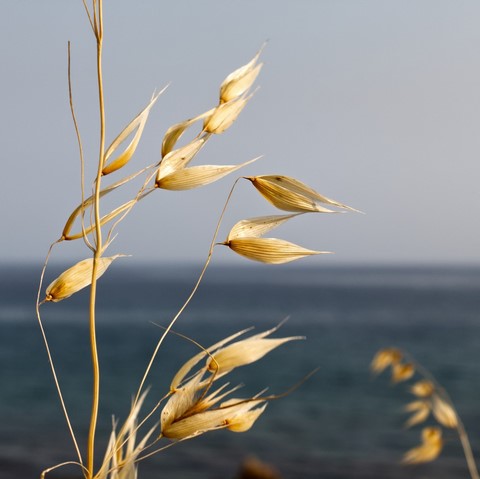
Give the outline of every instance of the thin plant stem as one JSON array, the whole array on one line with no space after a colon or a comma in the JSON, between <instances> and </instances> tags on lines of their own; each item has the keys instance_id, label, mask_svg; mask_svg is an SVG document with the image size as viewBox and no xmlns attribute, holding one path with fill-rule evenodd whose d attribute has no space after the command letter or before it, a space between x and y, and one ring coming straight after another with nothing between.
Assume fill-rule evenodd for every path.
<instances>
[{"instance_id":1,"label":"thin plant stem","mask_svg":"<svg viewBox=\"0 0 480 479\"><path fill-rule=\"evenodd\" d=\"M81 195L81 204L84 205L85 195L85 166L83 146L74 107L71 77L71 59L70 42L68 42L68 81L69 101L72 119L78 144L80 161L80 173ZM84 217L85 211L82 206L81 219L82 219L81 223L84 241L88 248L93 251L93 248L88 239L85 233Z\"/></svg>"},{"instance_id":2,"label":"thin plant stem","mask_svg":"<svg viewBox=\"0 0 480 479\"><path fill-rule=\"evenodd\" d=\"M63 396L56 370L54 363L53 358L41 317L39 308L42 303L40 301L40 296L47 264L53 248L60 240L51 245L48 251L42 270L37 294L36 309L36 315L46 350L52 374L61 405L67 424L79 460L83 465L83 460L69 416L68 411Z\"/></svg>"},{"instance_id":3,"label":"thin plant stem","mask_svg":"<svg viewBox=\"0 0 480 479\"><path fill-rule=\"evenodd\" d=\"M94 473L95 438L98 415L100 392L100 367L99 363L96 333L96 305L97 277L98 263L102 253L102 236L100 214L100 198L102 170L104 165L105 133L105 114L102 69L103 25L102 4L102 0L98 0L98 17L97 14L96 3L94 0L94 19L96 28L97 50L97 76L99 103L100 127L99 156L97 174L95 183L94 204L95 234L95 249L93 257L92 276L90 291L89 317L90 342L92 363L93 385L91 414L87 448L87 462L88 478L91 479Z\"/></svg>"},{"instance_id":4,"label":"thin plant stem","mask_svg":"<svg viewBox=\"0 0 480 479\"><path fill-rule=\"evenodd\" d=\"M170 322L169 324L158 341L142 379L135 397L134 404L136 404L140 396L149 373L159 350L165 338L177 320L186 308L198 289L211 260L215 244L219 231L221 223L234 190L240 178L237 178L234 183L229 193L219 218L210 246L205 264L194 287L185 302Z\"/></svg>"}]
</instances>

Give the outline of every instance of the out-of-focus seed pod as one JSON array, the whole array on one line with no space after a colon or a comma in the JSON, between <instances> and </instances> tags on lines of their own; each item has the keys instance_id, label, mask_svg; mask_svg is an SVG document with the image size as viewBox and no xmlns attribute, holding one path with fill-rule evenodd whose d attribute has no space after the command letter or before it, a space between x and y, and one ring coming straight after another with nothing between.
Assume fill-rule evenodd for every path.
<instances>
[{"instance_id":1,"label":"out-of-focus seed pod","mask_svg":"<svg viewBox=\"0 0 480 479\"><path fill-rule=\"evenodd\" d=\"M52 302L58 302L69 297L75 293L91 284L93 267L93 258L88 258L77 263L73 266L65 271L47 287L45 301ZM100 278L115 259L125 255L117 255L110 257L99 258L96 275L96 279Z\"/></svg>"},{"instance_id":2,"label":"out-of-focus seed pod","mask_svg":"<svg viewBox=\"0 0 480 479\"><path fill-rule=\"evenodd\" d=\"M406 452L402 461L405 464L414 464L430 462L436 459L441 453L443 446L442 432L440 428L436 427L427 427L422 430L422 443L421 445Z\"/></svg>"},{"instance_id":3,"label":"out-of-focus seed pod","mask_svg":"<svg viewBox=\"0 0 480 479\"><path fill-rule=\"evenodd\" d=\"M451 405L443 399L438 395L438 394L434 394L432 398L432 408L433 414L436 420L442 425L449 428L456 428L458 425L458 420L457 415L455 411Z\"/></svg>"},{"instance_id":4,"label":"out-of-focus seed pod","mask_svg":"<svg viewBox=\"0 0 480 479\"><path fill-rule=\"evenodd\" d=\"M431 396L435 390L435 387L431 381L425 380L420 380L413 384L410 389L410 392L416 396L419 397L423 398Z\"/></svg>"},{"instance_id":5,"label":"out-of-focus seed pod","mask_svg":"<svg viewBox=\"0 0 480 479\"><path fill-rule=\"evenodd\" d=\"M397 363L392 366L392 382L395 383L406 381L412 377L415 373L415 369L412 363Z\"/></svg>"},{"instance_id":6,"label":"out-of-focus seed pod","mask_svg":"<svg viewBox=\"0 0 480 479\"><path fill-rule=\"evenodd\" d=\"M431 407L430 402L423 400L421 401L414 401L407 404L404 408L405 411L415 413L405 422L405 427L408 428L421 423L425 421L428 417L430 413Z\"/></svg>"},{"instance_id":7,"label":"out-of-focus seed pod","mask_svg":"<svg viewBox=\"0 0 480 479\"><path fill-rule=\"evenodd\" d=\"M371 363L370 368L373 373L378 374L382 372L388 367L398 363L401 361L403 355L402 355L401 351L395 348L386 348L381 350L377 352Z\"/></svg>"}]
</instances>

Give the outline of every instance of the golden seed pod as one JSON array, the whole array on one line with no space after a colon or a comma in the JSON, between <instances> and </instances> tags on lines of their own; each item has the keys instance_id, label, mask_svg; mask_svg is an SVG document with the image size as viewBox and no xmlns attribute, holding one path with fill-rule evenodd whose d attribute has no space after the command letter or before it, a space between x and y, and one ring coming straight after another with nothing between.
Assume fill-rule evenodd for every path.
<instances>
[{"instance_id":1,"label":"golden seed pod","mask_svg":"<svg viewBox=\"0 0 480 479\"><path fill-rule=\"evenodd\" d=\"M446 427L451 428L456 428L458 425L458 420L457 415L452 405L447 402L436 394L434 394L432 398L432 411L435 418L439 423Z\"/></svg>"},{"instance_id":2,"label":"golden seed pod","mask_svg":"<svg viewBox=\"0 0 480 479\"><path fill-rule=\"evenodd\" d=\"M302 212L309 212L332 213L336 211L321 206L317 203L332 205L344 209L354 211L359 211L348 206L326 197L320 194L305 184L291 177L280 175L262 175L260 176L246 177L263 197L277 208L287 211Z\"/></svg>"},{"instance_id":3,"label":"golden seed pod","mask_svg":"<svg viewBox=\"0 0 480 479\"><path fill-rule=\"evenodd\" d=\"M186 167L203 146L205 142L205 139L202 138L194 140L186 145L170 152L162 159L157 172L156 182L168 175Z\"/></svg>"},{"instance_id":4,"label":"golden seed pod","mask_svg":"<svg viewBox=\"0 0 480 479\"><path fill-rule=\"evenodd\" d=\"M251 400L251 401L220 408L206 411L183 418L169 425L161 430L161 434L165 437L175 440L182 440L199 435L212 430L227 428L230 425L240 424L242 416L245 416L252 408L265 401L259 400Z\"/></svg>"},{"instance_id":5,"label":"golden seed pod","mask_svg":"<svg viewBox=\"0 0 480 479\"><path fill-rule=\"evenodd\" d=\"M263 64L256 64L263 48L263 46L253 59L247 64L239 68L227 76L220 86L220 103L226 103L241 96L248 91L253 84L261 69Z\"/></svg>"},{"instance_id":6,"label":"golden seed pod","mask_svg":"<svg viewBox=\"0 0 480 479\"><path fill-rule=\"evenodd\" d=\"M249 430L260 416L265 410L267 406L267 402L261 406L253 409L249 409L240 414L232 417L227 420L227 429L233 432L245 432Z\"/></svg>"},{"instance_id":7,"label":"golden seed pod","mask_svg":"<svg viewBox=\"0 0 480 479\"><path fill-rule=\"evenodd\" d=\"M196 374L191 380L179 389L175 390L172 394L162 410L160 417L161 430L166 428L193 407L196 401L196 394L198 390L200 382L202 378L202 374Z\"/></svg>"},{"instance_id":8,"label":"golden seed pod","mask_svg":"<svg viewBox=\"0 0 480 479\"><path fill-rule=\"evenodd\" d=\"M405 406L404 410L408 412L412 412L414 413L406 422L404 427L408 428L421 423L425 421L428 417L430 413L431 407L429 401L421 401L415 401L411 402Z\"/></svg>"},{"instance_id":9,"label":"golden seed pod","mask_svg":"<svg viewBox=\"0 0 480 479\"><path fill-rule=\"evenodd\" d=\"M93 267L93 258L88 258L77 263L73 266L65 271L47 287L45 301L50 302L58 302L69 297L75 293L91 284ZM96 279L100 278L115 259L125 255L117 255L110 257L99 258L96 275Z\"/></svg>"},{"instance_id":10,"label":"golden seed pod","mask_svg":"<svg viewBox=\"0 0 480 479\"><path fill-rule=\"evenodd\" d=\"M239 169L259 159L256 158L238 165L204 165L180 169L157 180L156 185L159 188L178 191L183 190L187 190L201 187L214 182Z\"/></svg>"},{"instance_id":11,"label":"golden seed pod","mask_svg":"<svg viewBox=\"0 0 480 479\"><path fill-rule=\"evenodd\" d=\"M415 373L415 369L412 363L397 363L392 366L392 382L395 383L406 381L412 377Z\"/></svg>"},{"instance_id":12,"label":"golden seed pod","mask_svg":"<svg viewBox=\"0 0 480 479\"><path fill-rule=\"evenodd\" d=\"M435 387L431 381L425 380L420 380L415 383L411 386L410 391L413 394L418 397L424 398L429 397L432 395L435 390Z\"/></svg>"},{"instance_id":13,"label":"golden seed pod","mask_svg":"<svg viewBox=\"0 0 480 479\"><path fill-rule=\"evenodd\" d=\"M372 361L370 367L371 371L376 374L380 374L382 372L388 367L396 364L400 362L403 356L400 350L395 348L387 348L381 350L377 352Z\"/></svg>"},{"instance_id":14,"label":"golden seed pod","mask_svg":"<svg viewBox=\"0 0 480 479\"><path fill-rule=\"evenodd\" d=\"M223 243L236 253L249 259L269 264L281 264L289 262L308 256L322 254L329 254L332 252L324 251L316 251L307 249L290 242L274 238L239 237Z\"/></svg>"},{"instance_id":15,"label":"golden seed pod","mask_svg":"<svg viewBox=\"0 0 480 479\"><path fill-rule=\"evenodd\" d=\"M214 108L195 117L184 121L174 125L168 129L163 138L162 145L161 154L163 158L169 153L173 150L177 142L181 137L185 131L198 121L206 118L210 116L214 112Z\"/></svg>"},{"instance_id":16,"label":"golden seed pod","mask_svg":"<svg viewBox=\"0 0 480 479\"><path fill-rule=\"evenodd\" d=\"M232 100L230 102L221 104L215 108L212 114L204 120L203 130L209 133L216 134L220 134L227 130L236 120L245 106L250 97L248 98L240 98Z\"/></svg>"},{"instance_id":17,"label":"golden seed pod","mask_svg":"<svg viewBox=\"0 0 480 479\"><path fill-rule=\"evenodd\" d=\"M406 452L402 461L405 464L414 464L430 462L436 459L441 453L443 446L442 432L440 428L436 427L427 427L422 430L422 443L421 445Z\"/></svg>"},{"instance_id":18,"label":"golden seed pod","mask_svg":"<svg viewBox=\"0 0 480 479\"><path fill-rule=\"evenodd\" d=\"M145 109L140 112L122 131L115 139L105 152L104 159L105 163L114 152L115 152L119 145L127 139L129 135L136 131L130 143L127 147L118 157L103 167L102 174L106 175L118 170L127 164L134 154L139 142L150 111L159 96L165 89L164 89L153 97Z\"/></svg>"},{"instance_id":19,"label":"golden seed pod","mask_svg":"<svg viewBox=\"0 0 480 479\"><path fill-rule=\"evenodd\" d=\"M259 338L254 336L231 344L223 348L212 354L207 361L206 365L207 369L220 375L226 374L236 368L253 363L260 359L273 350L289 341L295 340L306 339L300 336L280 338Z\"/></svg>"},{"instance_id":20,"label":"golden seed pod","mask_svg":"<svg viewBox=\"0 0 480 479\"><path fill-rule=\"evenodd\" d=\"M294 217L298 214L292 214L290 215L274 215L257 217L239 221L233 226L228 235L227 240L228 242L237 238L254 237L260 237Z\"/></svg>"}]
</instances>

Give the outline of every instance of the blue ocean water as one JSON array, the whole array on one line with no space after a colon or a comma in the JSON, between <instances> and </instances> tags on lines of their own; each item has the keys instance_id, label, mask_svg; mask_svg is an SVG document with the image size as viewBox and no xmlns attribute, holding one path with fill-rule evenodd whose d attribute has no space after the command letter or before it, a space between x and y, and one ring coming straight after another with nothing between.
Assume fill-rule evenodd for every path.
<instances>
[{"instance_id":1,"label":"blue ocean water","mask_svg":"<svg viewBox=\"0 0 480 479\"><path fill-rule=\"evenodd\" d=\"M289 396L272 402L252 430L242 435L220 430L172 447L140 464L140 478L234 478L242 461L251 455L275 466L285 478L452 478L469 477L455 432L446 431L444 452L435 463L407 468L399 464L403 452L419 443L419 428L407 432L402 426L406 418L401 409L411 398L405 385L392 386L386 375L373 380L368 366L377 349L394 345L407 350L432 373L449 392L468 430L476 456L480 455L480 269L460 267L307 268L283 267L211 268L195 297L174 329L207 346L232 333L253 325L258 332L272 327L290 316L276 336L305 335L307 340L288 343L255 364L237 370L231 384L243 383L242 395L252 395L267 386L272 394L281 394L315 368L320 370ZM37 477L45 467L76 458L58 402L34 312L38 267L2 267L0 290L0 479ZM112 416L124 418L149 357L162 330L190 293L200 269L195 266L124 267L115 264L99 282L98 327L102 373L102 392L98 444L100 456L111 428ZM42 305L43 319L71 417L81 444L85 444L90 408L90 368L86 304L87 292L83 292L61 303ZM150 388L148 404L153 405L167 390L173 374L198 349L183 338L171 335L162 348L148 381ZM47 477L78 477L71 469ZM47 284L59 272L52 269L47 278Z\"/></svg>"}]
</instances>

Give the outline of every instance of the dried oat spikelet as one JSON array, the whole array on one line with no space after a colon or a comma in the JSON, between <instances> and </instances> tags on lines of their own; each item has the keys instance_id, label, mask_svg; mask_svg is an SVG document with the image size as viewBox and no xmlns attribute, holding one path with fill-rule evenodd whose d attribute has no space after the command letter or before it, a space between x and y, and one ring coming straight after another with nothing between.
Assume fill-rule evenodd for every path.
<instances>
[{"instance_id":1,"label":"dried oat spikelet","mask_svg":"<svg viewBox=\"0 0 480 479\"><path fill-rule=\"evenodd\" d=\"M379 374L383 372L387 367L392 366L399 363L403 356L400 350L393 348L382 349L377 352L372 361L370 367L371 371L375 374Z\"/></svg>"},{"instance_id":2,"label":"dried oat spikelet","mask_svg":"<svg viewBox=\"0 0 480 479\"><path fill-rule=\"evenodd\" d=\"M238 117L248 102L251 98L251 94L249 97L242 97L231 100L227 103L223 103L216 107L211 115L204 120L203 130L212 134L221 134L231 127Z\"/></svg>"},{"instance_id":3,"label":"dried oat spikelet","mask_svg":"<svg viewBox=\"0 0 480 479\"><path fill-rule=\"evenodd\" d=\"M437 394L434 394L432 398L432 411L435 418L440 424L448 428L456 428L458 425L458 419L456 413L450 404L443 399Z\"/></svg>"},{"instance_id":4,"label":"dried oat spikelet","mask_svg":"<svg viewBox=\"0 0 480 479\"><path fill-rule=\"evenodd\" d=\"M435 391L435 387L431 381L427 380L421 380L414 383L410 388L410 392L416 396L422 398L430 397L433 393Z\"/></svg>"},{"instance_id":5,"label":"dried oat spikelet","mask_svg":"<svg viewBox=\"0 0 480 479\"><path fill-rule=\"evenodd\" d=\"M261 332L243 340L233 341L239 336L247 332L247 330L240 331L218 342L194 356L181 367L172 381L170 397L160 415L161 436L176 440L181 440L196 436L212 430L226 428L234 432L246 432L264 411L269 398L260 398L260 393L253 397L244 399L232 398L223 401L220 406L214 407L237 389L237 387L226 390L228 383L210 392L214 382L234 369L255 362L286 342L303 338L297 337L274 338L265 338L277 330L280 326ZM203 358L207 358L206 364L193 374L192 370ZM188 374L190 379L183 381Z\"/></svg>"},{"instance_id":6,"label":"dried oat spikelet","mask_svg":"<svg viewBox=\"0 0 480 479\"><path fill-rule=\"evenodd\" d=\"M325 197L303 183L291 177L280 175L263 175L259 176L246 177L264 198L276 207L282 210L296 212L309 212L332 213L336 211L320 206L318 203L326 204L353 211L359 211L348 206Z\"/></svg>"},{"instance_id":7,"label":"dried oat spikelet","mask_svg":"<svg viewBox=\"0 0 480 479\"><path fill-rule=\"evenodd\" d=\"M198 121L206 118L212 115L214 108L195 117L184 121L174 125L169 128L165 134L162 143L162 147L161 152L162 158L165 158L167 154L171 152L174 148L177 142L185 132L189 128Z\"/></svg>"},{"instance_id":8,"label":"dried oat spikelet","mask_svg":"<svg viewBox=\"0 0 480 479\"><path fill-rule=\"evenodd\" d=\"M258 217L240 221L231 230L226 241L222 244L228 247L235 252L249 259L269 264L280 264L285 263L311 255L326 254L332 253L327 251L318 251L310 250L284 240L273 238L261 238L260 236L283 223L296 215L279 215L273 216Z\"/></svg>"},{"instance_id":9,"label":"dried oat spikelet","mask_svg":"<svg viewBox=\"0 0 480 479\"><path fill-rule=\"evenodd\" d=\"M422 430L422 441L421 445L406 452L402 461L405 464L414 464L430 462L436 459L442 451L443 445L442 432L440 428L436 427L427 427Z\"/></svg>"},{"instance_id":10,"label":"dried oat spikelet","mask_svg":"<svg viewBox=\"0 0 480 479\"><path fill-rule=\"evenodd\" d=\"M415 366L411 363L397 363L392 366L392 382L395 383L406 381L412 377L415 373Z\"/></svg>"},{"instance_id":11,"label":"dried oat spikelet","mask_svg":"<svg viewBox=\"0 0 480 479\"><path fill-rule=\"evenodd\" d=\"M407 412L413 412L412 416L405 422L405 427L408 428L421 423L425 421L429 417L431 409L431 405L429 401L421 400L408 403L403 409Z\"/></svg>"},{"instance_id":12,"label":"dried oat spikelet","mask_svg":"<svg viewBox=\"0 0 480 479\"><path fill-rule=\"evenodd\" d=\"M305 339L304 337L299 336L280 338L261 338L253 336L253 337L238 341L216 351L207 361L206 367L209 371L216 372L220 377L236 368L253 363L260 359L273 350L289 341Z\"/></svg>"},{"instance_id":13,"label":"dried oat spikelet","mask_svg":"<svg viewBox=\"0 0 480 479\"><path fill-rule=\"evenodd\" d=\"M170 151L162 160L159 166L156 177L156 184L163 178L187 166L203 146L205 143L205 138L200 138L195 140L194 140L186 145L175 150Z\"/></svg>"},{"instance_id":14,"label":"dried oat spikelet","mask_svg":"<svg viewBox=\"0 0 480 479\"><path fill-rule=\"evenodd\" d=\"M124 142L128 137L131 134L135 131L135 133L130 143L122 153L118 157L103 167L102 174L106 175L118 170L127 164L134 154L139 142L150 111L159 96L165 89L162 90L162 91L152 97L149 103L121 132L107 149L104 156L104 161L105 163L116 150L120 144Z\"/></svg>"},{"instance_id":15,"label":"dried oat spikelet","mask_svg":"<svg viewBox=\"0 0 480 479\"><path fill-rule=\"evenodd\" d=\"M255 81L263 65L262 63L257 63L263 47L262 47L251 61L228 75L222 83L220 89L220 103L226 103L239 97L246 93L251 87Z\"/></svg>"},{"instance_id":16,"label":"dried oat spikelet","mask_svg":"<svg viewBox=\"0 0 480 479\"><path fill-rule=\"evenodd\" d=\"M65 271L47 287L45 301L50 302L58 302L69 297L84 288L91 285L93 265L93 258L88 258L77 263L73 266ZM119 254L109 257L99 258L96 279L100 278L115 259L124 255Z\"/></svg>"},{"instance_id":17,"label":"dried oat spikelet","mask_svg":"<svg viewBox=\"0 0 480 479\"><path fill-rule=\"evenodd\" d=\"M261 405L265 406L265 401L259 400L244 400L240 403L222 407L215 409L209 410L183 418L171 424L162 431L162 436L175 440L182 440L200 435L213 430L228 428L238 432L249 429L266 407L261 407L259 412L254 419L249 413L254 410L257 406Z\"/></svg>"},{"instance_id":18,"label":"dried oat spikelet","mask_svg":"<svg viewBox=\"0 0 480 479\"><path fill-rule=\"evenodd\" d=\"M181 190L187 190L201 187L216 181L233 172L257 160L258 158L253 159L238 165L204 165L186 168L182 168L167 175L159 178L156 182L156 186L163 189L180 191Z\"/></svg>"}]
</instances>

